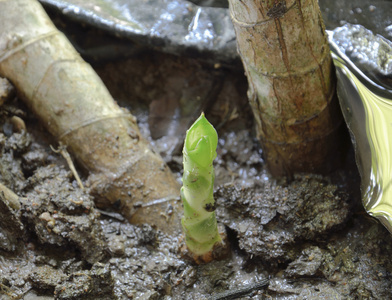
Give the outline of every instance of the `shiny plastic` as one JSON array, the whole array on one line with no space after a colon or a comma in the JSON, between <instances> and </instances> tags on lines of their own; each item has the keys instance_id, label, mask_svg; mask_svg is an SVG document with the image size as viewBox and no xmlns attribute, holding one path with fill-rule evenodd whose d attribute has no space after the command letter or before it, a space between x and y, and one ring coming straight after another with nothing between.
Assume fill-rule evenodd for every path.
<instances>
[{"instance_id":1,"label":"shiny plastic","mask_svg":"<svg viewBox=\"0 0 392 300\"><path fill-rule=\"evenodd\" d=\"M119 37L123 37L143 44L158 48L162 51L170 53L192 55L193 53L208 55L210 59L228 62L237 59L235 35L227 9L216 7L212 8L199 6L184 0L148 0L144 1L136 0L92 0L88 1L80 0L41 0L40 2L48 7L52 7L73 19L110 32Z\"/></svg>"},{"instance_id":2,"label":"shiny plastic","mask_svg":"<svg viewBox=\"0 0 392 300\"><path fill-rule=\"evenodd\" d=\"M391 73L392 57L392 43L382 37L374 35L363 27L356 25L347 25L328 33L334 62L337 70L338 84L338 94L342 110L355 147L357 163L361 176L362 203L369 214L379 219L390 232L392 232L392 142L392 91L387 80Z\"/></svg>"},{"instance_id":3,"label":"shiny plastic","mask_svg":"<svg viewBox=\"0 0 392 300\"><path fill-rule=\"evenodd\" d=\"M234 61L240 61L236 51L235 34L227 7L227 1L222 0L90 0L39 0L45 6L50 7L75 20L104 30L112 34L144 45L148 45L165 52L183 55L201 55L210 60L229 64ZM333 29L346 23L359 24L387 38L392 39L392 6L388 0L371 1L365 0L320 0L319 4L327 29Z\"/></svg>"}]
</instances>

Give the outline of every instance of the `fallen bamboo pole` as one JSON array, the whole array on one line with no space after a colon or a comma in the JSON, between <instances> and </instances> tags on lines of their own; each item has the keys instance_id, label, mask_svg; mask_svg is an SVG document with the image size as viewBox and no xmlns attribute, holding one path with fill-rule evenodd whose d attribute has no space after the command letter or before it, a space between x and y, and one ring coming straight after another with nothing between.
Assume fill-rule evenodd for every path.
<instances>
[{"instance_id":1,"label":"fallen bamboo pole","mask_svg":"<svg viewBox=\"0 0 392 300\"><path fill-rule=\"evenodd\" d=\"M153 152L144 138L140 134L135 118L128 112L117 105L100 79L90 65L84 62L63 34L57 30L39 3L34 0L0 0L0 75L7 78L15 85L19 96L40 119L50 133L67 148L80 165L90 172L88 183L99 207L113 207L118 209L133 223L149 223L166 232L180 230L179 218L176 211L180 209L179 198L179 186L171 172L160 156ZM166 210L175 212L166 214Z\"/></svg>"}]
</instances>

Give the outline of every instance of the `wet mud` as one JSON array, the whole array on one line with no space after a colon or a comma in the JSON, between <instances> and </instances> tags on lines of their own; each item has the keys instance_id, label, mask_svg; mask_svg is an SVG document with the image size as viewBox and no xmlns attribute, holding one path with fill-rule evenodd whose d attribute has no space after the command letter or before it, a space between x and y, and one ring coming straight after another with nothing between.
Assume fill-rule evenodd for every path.
<instances>
[{"instance_id":1,"label":"wet mud","mask_svg":"<svg viewBox=\"0 0 392 300\"><path fill-rule=\"evenodd\" d=\"M301 174L289 179L274 180L265 169L260 148L254 137L252 119L246 98L246 82L241 72L217 66L212 67L191 59L185 59L163 54L140 54L119 63L112 62L96 67L119 103L135 111L142 132L162 156L180 181L181 175L181 137L195 114L204 109L210 121L217 126L219 138L215 168L216 175L215 194L218 222L226 231L231 252L227 258L198 266L181 255L180 247L183 237L163 233L148 225L131 225L117 212L97 210L88 189L82 190L77 183L64 158L49 147L56 145L10 89L0 86L0 99L4 99L0 109L0 182L15 194L16 198L0 191L0 299L250 299L390 299L392 238L383 226L367 215L362 207L359 192L359 180L352 155L347 157L347 165L328 176ZM134 87L123 91L121 79L139 78ZM188 96L195 100L191 113L185 110ZM148 117L157 118L159 112L163 117L159 120L163 125L158 125ZM84 182L89 176L77 167ZM163 62L157 70L152 67L157 60ZM199 93L208 102L197 102ZM185 112L177 118L174 113L179 109ZM158 94L164 103L156 103ZM133 98L139 101L128 102Z\"/></svg>"}]
</instances>

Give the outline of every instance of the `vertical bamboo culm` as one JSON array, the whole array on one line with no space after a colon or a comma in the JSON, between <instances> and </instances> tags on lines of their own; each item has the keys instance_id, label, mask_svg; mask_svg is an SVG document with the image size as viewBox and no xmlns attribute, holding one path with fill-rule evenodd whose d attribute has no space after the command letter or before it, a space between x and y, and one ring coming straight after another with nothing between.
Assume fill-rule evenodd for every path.
<instances>
[{"instance_id":1,"label":"vertical bamboo culm","mask_svg":"<svg viewBox=\"0 0 392 300\"><path fill-rule=\"evenodd\" d=\"M339 140L343 130L341 114L335 91L335 77L324 27L317 0L229 0L231 15L237 38L238 51L241 57L249 83L248 96L256 121L257 132L263 148L264 158L271 173L275 176L291 175L296 172L323 172L331 170L339 161Z\"/></svg>"}]
</instances>

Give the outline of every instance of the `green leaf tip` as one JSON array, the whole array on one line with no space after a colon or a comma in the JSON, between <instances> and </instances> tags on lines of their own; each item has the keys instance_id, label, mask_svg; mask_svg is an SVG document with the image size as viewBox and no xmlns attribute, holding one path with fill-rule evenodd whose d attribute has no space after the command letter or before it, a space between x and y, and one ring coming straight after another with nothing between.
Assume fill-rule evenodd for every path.
<instances>
[{"instance_id":1,"label":"green leaf tip","mask_svg":"<svg viewBox=\"0 0 392 300\"><path fill-rule=\"evenodd\" d=\"M212 125L205 117L204 112L200 116L187 131L184 146L184 156L186 152L186 154L193 159L197 160L201 164L207 168L207 163L212 162L216 157L216 149L218 141L218 137L217 133L215 129Z\"/></svg>"},{"instance_id":2,"label":"green leaf tip","mask_svg":"<svg viewBox=\"0 0 392 300\"><path fill-rule=\"evenodd\" d=\"M184 207L184 216L182 219L182 224L185 234L187 247L193 254L202 255L212 250L215 244L221 240L218 230L214 210L213 212L214 204L213 192L214 176L213 161L216 157L216 151L218 140L218 136L215 129L202 113L187 132L184 144L183 153L184 174L183 175L183 185L181 189L181 196Z\"/></svg>"}]
</instances>

